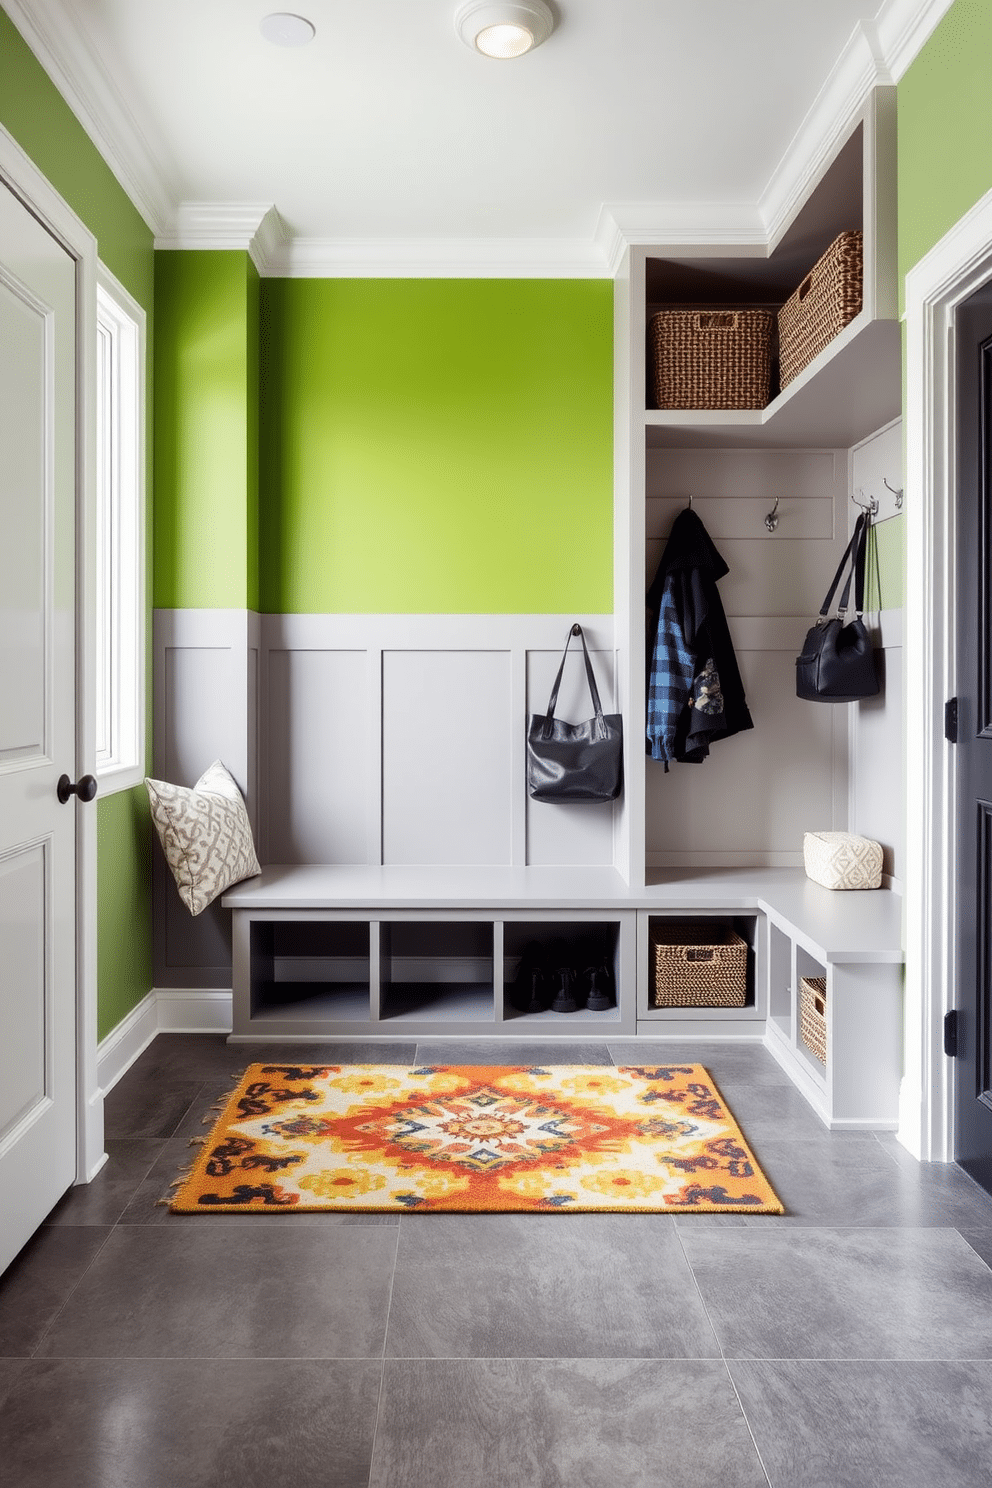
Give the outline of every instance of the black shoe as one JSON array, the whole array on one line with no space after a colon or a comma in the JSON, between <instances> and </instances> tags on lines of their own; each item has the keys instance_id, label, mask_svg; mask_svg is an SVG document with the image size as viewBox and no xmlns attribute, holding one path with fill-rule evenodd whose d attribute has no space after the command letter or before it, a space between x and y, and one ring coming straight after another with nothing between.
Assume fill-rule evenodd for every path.
<instances>
[{"instance_id":1,"label":"black shoe","mask_svg":"<svg viewBox=\"0 0 992 1488\"><path fill-rule=\"evenodd\" d=\"M509 994L509 1001L516 1010L524 1014L542 1012L548 1008L551 997L545 947L535 941L527 944L522 953L516 975Z\"/></svg>"},{"instance_id":2,"label":"black shoe","mask_svg":"<svg viewBox=\"0 0 992 1488\"><path fill-rule=\"evenodd\" d=\"M579 1004L575 993L576 973L570 965L563 965L556 968L554 975L554 980L556 988L554 999L551 1003L551 1010L557 1013L571 1013L578 1010Z\"/></svg>"},{"instance_id":3,"label":"black shoe","mask_svg":"<svg viewBox=\"0 0 992 1488\"><path fill-rule=\"evenodd\" d=\"M585 975L588 979L589 992L586 1001L586 1008L591 1011L604 1011L616 1005L615 981L612 971L605 961L587 968Z\"/></svg>"}]
</instances>

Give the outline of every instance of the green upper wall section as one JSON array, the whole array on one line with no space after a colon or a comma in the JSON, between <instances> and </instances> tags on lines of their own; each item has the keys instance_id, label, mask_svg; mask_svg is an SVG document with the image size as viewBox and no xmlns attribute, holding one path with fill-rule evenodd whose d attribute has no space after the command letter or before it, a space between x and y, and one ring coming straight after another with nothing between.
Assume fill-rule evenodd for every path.
<instances>
[{"instance_id":1,"label":"green upper wall section","mask_svg":"<svg viewBox=\"0 0 992 1488\"><path fill-rule=\"evenodd\" d=\"M102 261L150 315L152 306L153 286L152 234L109 168L6 14L0 9L0 122L96 237Z\"/></svg>"},{"instance_id":2,"label":"green upper wall section","mask_svg":"<svg viewBox=\"0 0 992 1488\"><path fill-rule=\"evenodd\" d=\"M422 613L605 612L612 609L612 288L608 281L484 280L263 280L261 284L261 608L267 612L417 612Z\"/></svg>"},{"instance_id":3,"label":"green upper wall section","mask_svg":"<svg viewBox=\"0 0 992 1488\"><path fill-rule=\"evenodd\" d=\"M992 186L992 132L989 113L992 106L992 3L988 0L956 0L898 85L899 194L898 203L900 280Z\"/></svg>"},{"instance_id":4,"label":"green upper wall section","mask_svg":"<svg viewBox=\"0 0 992 1488\"><path fill-rule=\"evenodd\" d=\"M258 361L259 279L247 252L158 252L155 273L156 337L155 362L155 541L154 604L164 608L258 608Z\"/></svg>"}]
</instances>

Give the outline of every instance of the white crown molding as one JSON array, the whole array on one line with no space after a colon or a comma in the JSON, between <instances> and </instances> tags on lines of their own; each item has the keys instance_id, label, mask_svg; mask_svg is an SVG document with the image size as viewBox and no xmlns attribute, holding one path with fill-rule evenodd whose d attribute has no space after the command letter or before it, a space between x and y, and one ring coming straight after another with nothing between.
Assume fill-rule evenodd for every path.
<instances>
[{"instance_id":1,"label":"white crown molding","mask_svg":"<svg viewBox=\"0 0 992 1488\"><path fill-rule=\"evenodd\" d=\"M859 22L782 158L762 196L759 208L771 248L775 245L841 141L845 138L874 87L897 82L952 4L954 0L887 0L876 21Z\"/></svg>"},{"instance_id":2,"label":"white crown molding","mask_svg":"<svg viewBox=\"0 0 992 1488\"><path fill-rule=\"evenodd\" d=\"M287 238L268 257L262 273L274 277L292 277L529 278L606 278L611 274L607 262L597 243L575 239L508 238L476 239L327 239Z\"/></svg>"},{"instance_id":3,"label":"white crown molding","mask_svg":"<svg viewBox=\"0 0 992 1488\"><path fill-rule=\"evenodd\" d=\"M762 195L759 207L770 247L777 243L863 108L873 88L892 81L887 65L880 56L878 39L872 23L859 23L793 138Z\"/></svg>"},{"instance_id":4,"label":"white crown molding","mask_svg":"<svg viewBox=\"0 0 992 1488\"><path fill-rule=\"evenodd\" d=\"M248 252L260 274L268 274L271 260L278 255L286 241L285 226L274 205L266 203L208 202L183 202L176 210L173 225L155 236L155 250L231 250Z\"/></svg>"},{"instance_id":5,"label":"white crown molding","mask_svg":"<svg viewBox=\"0 0 992 1488\"><path fill-rule=\"evenodd\" d=\"M155 247L160 250L219 249L248 251L262 277L609 277L609 266L598 244L569 239L321 239L291 238L275 206L259 203L203 203L182 203L176 212L174 226L156 236Z\"/></svg>"},{"instance_id":6,"label":"white crown molding","mask_svg":"<svg viewBox=\"0 0 992 1488\"><path fill-rule=\"evenodd\" d=\"M758 204L610 203L603 205L593 239L315 239L291 238L273 206L248 203L177 203L178 198L142 125L121 93L73 10L55 0L3 0L5 10L154 234L156 248L238 248L248 251L263 277L612 277L627 247L636 244L696 246L712 250L768 252L774 246L875 85L899 79L952 5L953 0L886 0L876 21L859 24L774 172Z\"/></svg>"},{"instance_id":7,"label":"white crown molding","mask_svg":"<svg viewBox=\"0 0 992 1488\"><path fill-rule=\"evenodd\" d=\"M880 47L893 81L898 81L903 75L952 5L955 0L887 0L875 21Z\"/></svg>"},{"instance_id":8,"label":"white crown molding","mask_svg":"<svg viewBox=\"0 0 992 1488\"><path fill-rule=\"evenodd\" d=\"M4 10L67 104L152 232L163 230L173 217L176 196L142 126L119 91L72 8L55 4L53 0L3 0Z\"/></svg>"},{"instance_id":9,"label":"white crown molding","mask_svg":"<svg viewBox=\"0 0 992 1488\"><path fill-rule=\"evenodd\" d=\"M764 256L767 250L767 234L758 208L740 203L666 203L609 203L602 206L595 234L595 241L611 275L616 275L625 248L632 246L673 246L689 250L706 249L715 257L724 253L739 256L750 249L754 256Z\"/></svg>"}]
</instances>

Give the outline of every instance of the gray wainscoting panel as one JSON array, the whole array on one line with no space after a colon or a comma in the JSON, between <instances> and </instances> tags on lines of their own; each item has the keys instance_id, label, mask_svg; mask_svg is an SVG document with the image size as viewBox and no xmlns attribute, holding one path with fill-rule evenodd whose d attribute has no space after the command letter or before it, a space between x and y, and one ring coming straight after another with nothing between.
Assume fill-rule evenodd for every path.
<instances>
[{"instance_id":1,"label":"gray wainscoting panel","mask_svg":"<svg viewBox=\"0 0 992 1488\"><path fill-rule=\"evenodd\" d=\"M512 860L512 769L513 731L510 653L494 651L387 651L382 654L383 863L389 864L434 864L509 865Z\"/></svg>"},{"instance_id":2,"label":"gray wainscoting panel","mask_svg":"<svg viewBox=\"0 0 992 1488\"><path fill-rule=\"evenodd\" d=\"M527 863L546 866L610 866L614 860L614 814L622 808L611 803L562 805L538 802L527 797ZM593 710L583 662L581 641L576 637L571 644L556 707L556 716L570 723L581 723L592 716ZM561 659L561 650L529 650L527 658L527 714L546 715L551 690ZM615 659L612 649L601 649L605 635L602 626L584 627L604 713L616 712Z\"/></svg>"},{"instance_id":3,"label":"gray wainscoting panel","mask_svg":"<svg viewBox=\"0 0 992 1488\"><path fill-rule=\"evenodd\" d=\"M795 616L790 620L730 620L730 627L755 729L715 742L708 758L697 764L673 764L666 775L660 763L648 760L647 859L650 865L667 867L712 865L799 866L802 862L802 838L805 830L832 830L846 825L846 708L798 700L795 690L795 659L809 622Z\"/></svg>"},{"instance_id":4,"label":"gray wainscoting panel","mask_svg":"<svg viewBox=\"0 0 992 1488\"><path fill-rule=\"evenodd\" d=\"M648 451L646 521L646 579L649 584L657 571L674 518L692 494L693 507L731 570L719 583L721 601L727 615L756 617L816 614L847 539L849 518L856 514L847 497L847 451L753 450L722 451L665 449ZM778 500L777 526L769 533L764 521Z\"/></svg>"},{"instance_id":5,"label":"gray wainscoting panel","mask_svg":"<svg viewBox=\"0 0 992 1488\"><path fill-rule=\"evenodd\" d=\"M529 815L525 769L527 719L531 711L543 712L569 624L579 619L590 639L605 705L614 708L613 620L611 615L258 615L241 612L195 610L155 612L155 775L191 785L214 758L223 759L246 795L261 862L438 865L613 864L613 808L542 808ZM161 853L155 850L155 985L180 989L230 985L230 917L216 905L194 920L180 902ZM560 700L563 717L586 717L590 711L579 654L570 661Z\"/></svg>"},{"instance_id":6,"label":"gray wainscoting panel","mask_svg":"<svg viewBox=\"0 0 992 1488\"><path fill-rule=\"evenodd\" d=\"M265 860L280 863L360 863L367 860L370 837L369 800L375 782L372 745L374 713L370 706L368 656L364 650L272 649L267 652L267 703L265 725L267 773L267 808L264 841Z\"/></svg>"},{"instance_id":7,"label":"gray wainscoting panel","mask_svg":"<svg viewBox=\"0 0 992 1488\"><path fill-rule=\"evenodd\" d=\"M257 785L251 765L256 755L257 723L253 698L253 675L257 669L258 616L244 611L210 610L184 611L157 610L154 614L154 772L156 777L191 787L214 759L221 759L245 796L254 825L256 814ZM164 857L156 845L153 862L154 968L156 986L184 988L225 986L230 984L230 913L216 903L194 919L180 900Z\"/></svg>"},{"instance_id":8,"label":"gray wainscoting panel","mask_svg":"<svg viewBox=\"0 0 992 1488\"><path fill-rule=\"evenodd\" d=\"M866 699L852 707L851 782L850 829L881 843L883 851L883 874L890 876L897 888L902 884L905 868L904 725L903 610L891 610L866 619L873 620L883 687L878 698Z\"/></svg>"}]
</instances>

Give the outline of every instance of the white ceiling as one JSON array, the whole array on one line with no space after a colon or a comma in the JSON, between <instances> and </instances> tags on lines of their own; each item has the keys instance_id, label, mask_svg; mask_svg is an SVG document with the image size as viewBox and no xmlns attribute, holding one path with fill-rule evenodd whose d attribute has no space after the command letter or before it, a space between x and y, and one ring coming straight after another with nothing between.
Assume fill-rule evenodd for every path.
<instances>
[{"instance_id":1,"label":"white ceiling","mask_svg":"<svg viewBox=\"0 0 992 1488\"><path fill-rule=\"evenodd\" d=\"M477 263L519 271L606 272L614 221L629 239L637 230L699 233L718 221L766 236L776 212L808 166L807 157L873 83L899 76L950 0L556 0L557 28L541 49L513 62L493 62L466 49L452 23L459 0L0 0L62 90L163 243L216 236L224 223L243 229L274 204L298 257L369 265ZM279 48L261 38L259 19L279 9L293 10L314 22L317 39L306 49Z\"/></svg>"}]
</instances>

